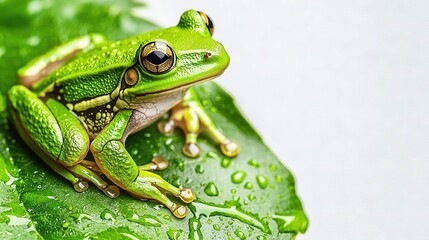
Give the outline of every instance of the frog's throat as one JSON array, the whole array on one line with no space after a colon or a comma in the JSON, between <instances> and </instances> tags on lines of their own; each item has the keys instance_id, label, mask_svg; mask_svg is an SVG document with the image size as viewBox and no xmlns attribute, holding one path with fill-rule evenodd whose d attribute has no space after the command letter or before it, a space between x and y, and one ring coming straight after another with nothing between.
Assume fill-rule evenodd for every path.
<instances>
[{"instance_id":1,"label":"frog's throat","mask_svg":"<svg viewBox=\"0 0 429 240\"><path fill-rule=\"evenodd\" d=\"M188 83L178 86L166 89L156 91L148 92L142 94L138 94L133 97L140 98L153 97L155 96L169 94L173 92L179 91L202 83L216 78L221 75L224 71L226 69L223 69L223 70L213 75Z\"/></svg>"}]
</instances>

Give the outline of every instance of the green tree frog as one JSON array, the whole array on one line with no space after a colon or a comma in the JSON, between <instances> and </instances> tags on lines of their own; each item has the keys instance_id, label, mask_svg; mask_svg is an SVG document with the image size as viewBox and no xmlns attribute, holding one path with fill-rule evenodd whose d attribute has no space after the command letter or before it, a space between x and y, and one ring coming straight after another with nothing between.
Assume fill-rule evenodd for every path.
<instances>
[{"instance_id":1,"label":"green tree frog","mask_svg":"<svg viewBox=\"0 0 429 240\"><path fill-rule=\"evenodd\" d=\"M107 41L102 34L90 34L70 40L31 61L25 66L18 70L18 79L21 85L12 86L7 96L12 121L19 134L38 156L56 172L72 183L76 192L84 192L88 187L88 182L93 183L109 197L114 198L118 197L121 189L141 199L150 199L165 205L178 218L184 218L187 214L187 208L183 205L172 202L170 194L187 203L194 201L195 195L189 188L177 188L152 171L168 168L168 163L163 157L154 157L149 164L138 166L124 147L128 135L144 128L172 109L169 120L158 125L158 129L165 134L172 133L175 127L179 127L185 132L186 140L182 150L184 154L190 157L198 156L200 149L197 144L197 136L203 130L208 132L219 144L222 152L232 158L239 153L239 145L225 137L216 127L204 110L191 87L221 75L229 63L229 57L223 46L212 38L213 30L213 23L207 15L201 12L190 10L183 13L177 26L145 33L118 41ZM88 160L88 153L92 154L94 160ZM100 175L105 175L110 181L103 180Z\"/></svg>"}]
</instances>

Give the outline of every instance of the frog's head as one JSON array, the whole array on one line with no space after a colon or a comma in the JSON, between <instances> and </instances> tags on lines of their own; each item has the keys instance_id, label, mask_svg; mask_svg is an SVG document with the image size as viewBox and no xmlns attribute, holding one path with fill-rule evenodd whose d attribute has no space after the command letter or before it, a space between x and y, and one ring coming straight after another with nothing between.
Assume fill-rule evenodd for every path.
<instances>
[{"instance_id":1,"label":"frog's head","mask_svg":"<svg viewBox=\"0 0 429 240\"><path fill-rule=\"evenodd\" d=\"M139 40L142 39L141 44L136 57L137 63L134 67L127 70L124 75L124 81L128 85L127 89L123 92L125 100L128 97L132 102L138 99L152 97L185 89L191 86L214 78L222 74L229 64L229 57L223 46L212 38L212 35L214 30L212 21L206 14L193 10L184 12L177 26L147 33L140 36Z\"/></svg>"}]
</instances>

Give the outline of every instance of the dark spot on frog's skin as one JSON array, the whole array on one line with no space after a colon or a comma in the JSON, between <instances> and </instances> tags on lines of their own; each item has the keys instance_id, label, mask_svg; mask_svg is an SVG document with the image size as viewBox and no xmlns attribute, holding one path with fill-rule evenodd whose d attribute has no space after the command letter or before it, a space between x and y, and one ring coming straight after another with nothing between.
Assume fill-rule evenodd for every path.
<instances>
[{"instance_id":1,"label":"dark spot on frog's skin","mask_svg":"<svg viewBox=\"0 0 429 240\"><path fill-rule=\"evenodd\" d=\"M86 126L88 131L92 133L98 133L113 119L116 114L113 110L113 108L116 104L117 98L110 101L102 106L96 106L79 112L74 110L72 110L80 120L84 122ZM85 98L78 101L73 102L69 102L65 101L64 97L60 92L59 88L56 84L52 91L47 93L42 97L39 98L45 102L49 99L55 99L68 108L67 105L70 104L74 105L80 102L90 100L94 98ZM97 113L98 113L107 117L97 119Z\"/></svg>"}]
</instances>

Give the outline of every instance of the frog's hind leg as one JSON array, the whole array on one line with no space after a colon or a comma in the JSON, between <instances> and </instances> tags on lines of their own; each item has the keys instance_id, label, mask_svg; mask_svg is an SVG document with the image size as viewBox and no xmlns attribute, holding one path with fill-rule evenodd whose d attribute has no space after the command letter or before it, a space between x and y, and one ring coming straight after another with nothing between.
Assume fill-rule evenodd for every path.
<instances>
[{"instance_id":1,"label":"frog's hind leg","mask_svg":"<svg viewBox=\"0 0 429 240\"><path fill-rule=\"evenodd\" d=\"M158 175L150 171L155 170L160 170L168 167L167 163L163 158L155 157L151 163L138 167L124 146L127 131L124 122L128 122L132 116L132 110L121 110L114 118L92 142L90 148L96 162L99 167L108 178L118 186L135 196L146 199L151 199L163 204L178 218L184 218L187 214L187 209L184 205L177 204L170 200L168 194L174 195L184 202L187 203L191 202L195 197L194 193L189 188L178 188L172 185Z\"/></svg>"},{"instance_id":2,"label":"frog's hind leg","mask_svg":"<svg viewBox=\"0 0 429 240\"><path fill-rule=\"evenodd\" d=\"M200 133L204 131L208 132L219 144L223 154L229 157L234 157L239 153L240 149L239 144L225 137L217 127L205 111L193 89L189 89L182 102L176 105L172 110L171 115L168 121L158 123L158 130L165 134L172 134L176 127L180 128L185 133L186 141L181 151L188 157L197 157L200 153L200 148L197 143L197 138Z\"/></svg>"},{"instance_id":3,"label":"frog's hind leg","mask_svg":"<svg viewBox=\"0 0 429 240\"><path fill-rule=\"evenodd\" d=\"M72 39L54 48L42 55L35 58L28 63L23 67L19 69L17 74L18 80L21 84L27 87L31 87L31 85L41 79L61 66L81 51L90 49L99 44L106 41L105 37L100 34L89 34Z\"/></svg>"},{"instance_id":4,"label":"frog's hind leg","mask_svg":"<svg viewBox=\"0 0 429 240\"><path fill-rule=\"evenodd\" d=\"M38 155L41 158L55 171L72 183L76 191L81 192L85 191L88 187L88 181L92 182L105 193L108 197L117 197L119 193L119 189L113 185L109 185L96 174L89 169L79 164L87 154L89 147L89 138L86 131L77 118L64 106L55 100L50 99L45 102L41 101L35 94L23 86L17 85L10 89L8 95L8 102L11 115L12 121L21 136L24 140Z\"/></svg>"}]
</instances>

